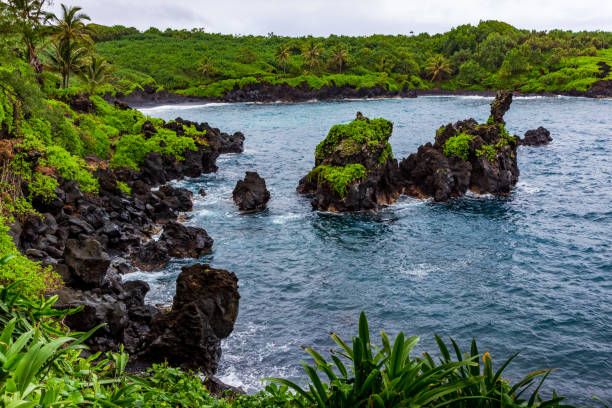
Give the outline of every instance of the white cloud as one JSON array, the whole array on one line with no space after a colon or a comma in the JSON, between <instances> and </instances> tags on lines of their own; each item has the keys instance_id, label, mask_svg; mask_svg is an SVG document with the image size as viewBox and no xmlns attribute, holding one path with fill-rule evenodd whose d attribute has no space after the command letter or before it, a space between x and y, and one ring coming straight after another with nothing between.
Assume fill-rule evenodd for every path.
<instances>
[{"instance_id":1,"label":"white cloud","mask_svg":"<svg viewBox=\"0 0 612 408\"><path fill-rule=\"evenodd\" d=\"M237 34L265 34L272 32L281 35L327 35L331 34L366 35L375 33L390 34L405 34L409 32L444 32L454 26L466 23L477 24L479 20L493 19L502 20L521 28L542 30L555 28L577 30L599 30L612 31L612 1L606 0L438 0L379 0L375 1L359 0L266 0L224 0L220 1L166 0L63 0L66 4L79 5L98 23L110 25L119 24L145 29L152 26L163 29L168 27L175 28L205 27L207 32L217 32ZM59 8L60 0L56 0L55 9Z\"/></svg>"}]
</instances>

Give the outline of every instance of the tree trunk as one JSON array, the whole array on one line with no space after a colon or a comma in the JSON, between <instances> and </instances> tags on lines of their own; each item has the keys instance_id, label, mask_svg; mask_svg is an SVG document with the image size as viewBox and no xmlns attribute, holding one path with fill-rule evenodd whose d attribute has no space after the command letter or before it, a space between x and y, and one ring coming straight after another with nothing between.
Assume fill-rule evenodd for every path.
<instances>
[{"instance_id":1,"label":"tree trunk","mask_svg":"<svg viewBox=\"0 0 612 408\"><path fill-rule=\"evenodd\" d=\"M70 81L70 76L71 66L72 60L71 62L72 57L71 52L71 47L70 40L68 37L67 42L67 50L68 56L67 54L68 59L67 70L67 79L66 88L69 87Z\"/></svg>"}]
</instances>

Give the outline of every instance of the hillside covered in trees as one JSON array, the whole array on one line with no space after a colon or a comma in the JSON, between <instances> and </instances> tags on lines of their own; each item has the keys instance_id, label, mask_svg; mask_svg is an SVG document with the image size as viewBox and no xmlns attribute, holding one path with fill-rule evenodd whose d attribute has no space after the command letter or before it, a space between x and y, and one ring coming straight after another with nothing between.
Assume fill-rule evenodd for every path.
<instances>
[{"instance_id":1,"label":"hillside covered in trees","mask_svg":"<svg viewBox=\"0 0 612 408\"><path fill-rule=\"evenodd\" d=\"M405 89L491 90L504 89L526 92L585 91L597 81L612 78L605 67L612 65L612 32L533 31L518 29L501 21L482 21L477 26L461 25L443 34L375 35L364 37L332 36L320 38L310 36L297 38L281 37L271 33L267 36L241 36L205 33L203 29L161 31L152 27L142 33L133 28L91 25L97 49L115 68L119 77L135 82L148 81L186 95L209 97L219 97L234 89L261 82L273 84L286 83L294 87L304 83L315 89L325 85L334 86L369 87L380 85L391 91Z\"/></svg>"}]
</instances>

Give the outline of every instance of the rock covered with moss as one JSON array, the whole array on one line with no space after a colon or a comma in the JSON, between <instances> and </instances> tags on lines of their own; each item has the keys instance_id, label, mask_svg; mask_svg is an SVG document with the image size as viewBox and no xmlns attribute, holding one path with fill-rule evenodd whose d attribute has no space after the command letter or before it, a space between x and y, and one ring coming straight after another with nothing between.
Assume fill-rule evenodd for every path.
<instances>
[{"instance_id":1,"label":"rock covered with moss","mask_svg":"<svg viewBox=\"0 0 612 408\"><path fill-rule=\"evenodd\" d=\"M437 201L445 201L452 197L462 196L469 190L482 194L487 193L502 195L509 193L518 180L519 172L516 159L517 147L517 138L510 135L505 128L504 115L510 107L512 100L512 93L498 93L491 105L491 115L486 124L478 124L473 118L441 127L436 133L434 144L428 143L419 147L418 151L400 162L400 183L405 194L421 197L432 197Z\"/></svg>"},{"instance_id":2,"label":"rock covered with moss","mask_svg":"<svg viewBox=\"0 0 612 408\"><path fill-rule=\"evenodd\" d=\"M379 118L370 120L358 112L356 118L351 123L332 127L327 136L315 149L315 167L301 180L297 189L299 193L313 195L312 204L315 209L334 212L357 211L374 209L380 204L389 204L395 201L399 194L394 181L397 171L397 161L393 158L391 146L389 142L393 126L392 122Z\"/></svg>"}]
</instances>

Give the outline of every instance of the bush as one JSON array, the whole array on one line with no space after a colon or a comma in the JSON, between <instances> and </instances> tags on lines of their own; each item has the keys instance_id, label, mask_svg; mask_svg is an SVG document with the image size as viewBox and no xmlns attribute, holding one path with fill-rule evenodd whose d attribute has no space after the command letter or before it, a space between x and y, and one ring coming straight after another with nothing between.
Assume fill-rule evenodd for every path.
<instances>
[{"instance_id":1,"label":"bush","mask_svg":"<svg viewBox=\"0 0 612 408\"><path fill-rule=\"evenodd\" d=\"M15 256L0 266L0 285L6 285L12 283L18 282L15 289L24 294L30 296L37 296L49 290L57 288L61 285L61 278L49 267L43 268L41 263L32 261L18 252L16 247L12 238L8 233L9 229L8 224L9 220L5 217L0 217L0 259L10 254Z\"/></svg>"},{"instance_id":2,"label":"bush","mask_svg":"<svg viewBox=\"0 0 612 408\"><path fill-rule=\"evenodd\" d=\"M344 142L347 148L350 148L353 142L358 145L365 144L372 147L378 146L382 143L388 144L388 140L391 135L392 127L392 122L386 120L382 118L367 121L357 119L345 125L336 125L331 128L326 138L316 146L315 154L316 160L321 160L331 153L340 143ZM388 157L390 150L382 153ZM384 146L390 148L391 146Z\"/></svg>"},{"instance_id":3,"label":"bush","mask_svg":"<svg viewBox=\"0 0 612 408\"><path fill-rule=\"evenodd\" d=\"M371 342L368 324L365 314L361 312L358 335L352 339L352 347L333 332L331 337L340 350L332 350L331 362L326 360L312 348L305 348L314 360L314 366L301 362L309 379L308 391L294 383L284 379L272 378L267 380L292 388L302 397L307 406L318 407L437 407L446 406L466 408L476 408L505 406L512 407L560 407L563 400L554 394L551 400L542 400L539 391L542 384L552 370L542 370L531 373L513 385L501 377L505 369L518 353L502 364L500 368L494 373L490 353L479 354L476 342L472 341L470 353L461 353L455 341L451 339L456 355L456 362L451 358L449 350L440 338L435 336L442 356L438 365L427 352L420 359L409 356L419 340L418 336L406 338L401 331L392 342L385 332L381 331L381 346L376 346ZM530 395L525 393L540 378L539 384ZM327 382L319 376L319 371L327 377ZM479 363L480 357L484 363Z\"/></svg>"},{"instance_id":4,"label":"bush","mask_svg":"<svg viewBox=\"0 0 612 408\"><path fill-rule=\"evenodd\" d=\"M467 161L468 159L470 148L470 143L473 137L474 136L463 133L461 133L448 139L445 143L443 147L443 152L447 157L456 156L460 157L462 160Z\"/></svg>"},{"instance_id":5,"label":"bush","mask_svg":"<svg viewBox=\"0 0 612 408\"><path fill-rule=\"evenodd\" d=\"M116 151L110 162L112 166L123 166L138 170L148 152L156 152L165 155L172 155L178 160L184 160L183 154L187 150L197 150L194 139L186 136L177 136L175 132L162 128L158 128L157 133L147 140L142 135L132 134L123 135L117 142Z\"/></svg>"},{"instance_id":6,"label":"bush","mask_svg":"<svg viewBox=\"0 0 612 408\"><path fill-rule=\"evenodd\" d=\"M347 186L354 181L361 179L366 176L366 168L360 164L351 164L344 166L334 166L320 165L313 169L307 176L309 181L312 181L316 178L320 182L326 182L338 193L340 197L344 197L347 192Z\"/></svg>"}]
</instances>

